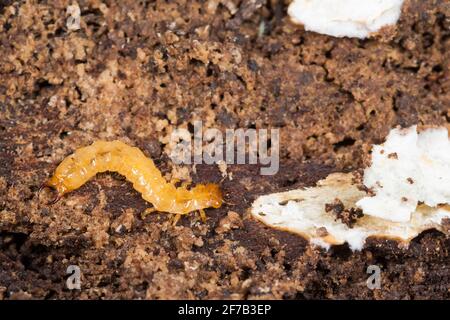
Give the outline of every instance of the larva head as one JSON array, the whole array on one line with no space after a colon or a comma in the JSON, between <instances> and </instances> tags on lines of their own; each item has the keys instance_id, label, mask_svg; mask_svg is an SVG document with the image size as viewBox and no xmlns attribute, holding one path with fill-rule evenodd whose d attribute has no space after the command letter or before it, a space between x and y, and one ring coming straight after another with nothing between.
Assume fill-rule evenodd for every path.
<instances>
[{"instance_id":1,"label":"larva head","mask_svg":"<svg viewBox=\"0 0 450 320\"><path fill-rule=\"evenodd\" d=\"M208 184L204 185L198 185L192 189L193 200L194 200L204 208L212 207L213 208L218 208L223 204L222 192L217 184ZM202 209L201 207L197 209Z\"/></svg>"},{"instance_id":2,"label":"larva head","mask_svg":"<svg viewBox=\"0 0 450 320\"><path fill-rule=\"evenodd\" d=\"M69 191L67 187L64 185L63 180L64 179L60 179L57 175L55 175L52 177L44 183L44 186L51 188L55 190L56 190L57 196L56 194L56 199L58 199L67 192Z\"/></svg>"}]
</instances>

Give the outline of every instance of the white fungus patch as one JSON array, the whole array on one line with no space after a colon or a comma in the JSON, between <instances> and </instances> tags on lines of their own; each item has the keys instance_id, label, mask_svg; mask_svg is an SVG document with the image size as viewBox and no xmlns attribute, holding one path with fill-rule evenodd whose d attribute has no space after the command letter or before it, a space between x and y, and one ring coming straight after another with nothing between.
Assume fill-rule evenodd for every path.
<instances>
[{"instance_id":1,"label":"white fungus patch","mask_svg":"<svg viewBox=\"0 0 450 320\"><path fill-rule=\"evenodd\" d=\"M266 195L259 197L252 205L251 212L254 217L271 227L301 235L313 244L327 249L332 245L337 245L348 243L351 250L361 250L368 237L386 238L399 241L407 245L410 240L418 235L423 231L434 228L442 231L442 220L450 217L450 205L433 208L424 205L418 206L411 216L411 220L407 222L395 222L368 215L359 218L351 228L337 219L333 213L325 210L326 204L332 203L338 198L346 208L354 208L357 201L367 194L359 189L353 181L353 174L336 173L329 175L326 179L319 181L316 187Z\"/></svg>"},{"instance_id":2,"label":"white fungus patch","mask_svg":"<svg viewBox=\"0 0 450 320\"><path fill-rule=\"evenodd\" d=\"M288 13L294 23L304 24L305 30L338 37L348 37L365 38L378 31L383 27L396 24L401 14L401 10L404 0L293 0L288 9Z\"/></svg>"},{"instance_id":3,"label":"white fungus patch","mask_svg":"<svg viewBox=\"0 0 450 320\"><path fill-rule=\"evenodd\" d=\"M435 207L440 204L450 204L450 142L447 129L443 128L428 129L418 134L415 126L405 129L392 129L383 145L374 145L372 152L372 165L365 169L363 183L376 194L372 197L365 197L357 202L357 206L361 208L365 214L396 222L405 222L409 221L419 202L431 207Z\"/></svg>"},{"instance_id":4,"label":"white fungus patch","mask_svg":"<svg viewBox=\"0 0 450 320\"><path fill-rule=\"evenodd\" d=\"M372 163L364 172L363 182L370 192L362 190L355 181L353 174L335 173L318 182L316 187L294 190L288 192L271 194L259 197L253 204L251 210L252 215L269 226L299 234L309 240L312 244L327 248L332 245L348 243L351 249L360 251L368 237L389 238L408 244L410 240L426 230L434 228L443 231L443 219L450 218L450 141L447 128L431 128L418 133L416 126L405 129L392 129L384 144L374 146L372 150ZM351 227L336 217L336 213L326 209L328 204L337 203L346 210L361 208L364 215L356 219Z\"/></svg>"}]
</instances>

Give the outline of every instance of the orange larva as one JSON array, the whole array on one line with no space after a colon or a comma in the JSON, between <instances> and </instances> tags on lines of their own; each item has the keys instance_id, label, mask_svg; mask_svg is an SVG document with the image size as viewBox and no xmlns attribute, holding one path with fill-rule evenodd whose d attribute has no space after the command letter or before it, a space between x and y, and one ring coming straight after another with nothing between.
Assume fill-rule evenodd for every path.
<instances>
[{"instance_id":1,"label":"orange larva","mask_svg":"<svg viewBox=\"0 0 450 320\"><path fill-rule=\"evenodd\" d=\"M117 172L122 175L133 184L134 189L141 193L143 199L151 203L156 211L178 214L177 217L198 210L204 219L203 209L208 207L219 208L223 202L221 192L217 184L200 184L189 190L184 186L177 188L174 184L167 182L152 160L146 157L141 150L116 140L117 141L96 141L92 145L78 149L71 155L64 159L56 169L54 174L44 185L55 189L57 193L56 200L65 194L80 187L98 173L108 171Z\"/></svg>"}]
</instances>

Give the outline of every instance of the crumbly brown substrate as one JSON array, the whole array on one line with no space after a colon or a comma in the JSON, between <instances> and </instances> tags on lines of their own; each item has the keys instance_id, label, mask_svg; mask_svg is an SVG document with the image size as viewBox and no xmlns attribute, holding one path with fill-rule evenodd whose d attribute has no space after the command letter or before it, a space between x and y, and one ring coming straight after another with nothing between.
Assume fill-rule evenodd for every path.
<instances>
[{"instance_id":1,"label":"crumbly brown substrate","mask_svg":"<svg viewBox=\"0 0 450 320\"><path fill-rule=\"evenodd\" d=\"M406 250L393 241L370 240L362 252L352 253L347 246L334 247L328 252L312 248L301 237L268 229L245 214L252 201L261 194L314 184L330 172L362 168L371 144L380 142L395 125L450 125L450 8L448 0L406 0L403 14L395 30L368 40L338 39L307 32L289 22L286 12L287 1L183 1L169 2L123 1L117 2L81 1L81 30L71 31L66 28L66 9L70 1L54 1L50 4L9 0L0 2L0 299L33 298L93 299L98 298L187 298L191 299L234 298L310 299L315 298L408 298L450 298L450 240L434 230L418 236ZM141 215L148 205L123 177L104 173L52 206L46 205L47 192L38 200L36 191L65 155L98 139L120 139L141 148L168 177L192 178L193 182L219 182L228 203L218 210L207 210L208 220L204 225L197 215L183 217L177 226L170 226L168 214ZM257 165L228 165L226 180L217 166L175 167L164 152L171 129L186 125L197 119L204 120L204 127L231 128L281 127L281 168L276 176L260 176ZM69 291L65 286L67 265L78 265L82 272L82 290ZM373 263L382 267L382 290L371 290L366 287L367 267Z\"/></svg>"}]
</instances>

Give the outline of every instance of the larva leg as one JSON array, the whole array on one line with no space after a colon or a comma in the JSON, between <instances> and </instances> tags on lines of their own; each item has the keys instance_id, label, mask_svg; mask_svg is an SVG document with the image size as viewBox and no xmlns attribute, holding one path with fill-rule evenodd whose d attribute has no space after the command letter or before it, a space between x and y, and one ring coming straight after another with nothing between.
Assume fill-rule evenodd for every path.
<instances>
[{"instance_id":1,"label":"larva leg","mask_svg":"<svg viewBox=\"0 0 450 320\"><path fill-rule=\"evenodd\" d=\"M201 218L204 223L206 222L206 214L204 210L202 209L200 209L199 212Z\"/></svg>"},{"instance_id":2,"label":"larva leg","mask_svg":"<svg viewBox=\"0 0 450 320\"><path fill-rule=\"evenodd\" d=\"M191 183L188 181L184 181L181 186L182 188L187 189L190 185Z\"/></svg>"},{"instance_id":3,"label":"larva leg","mask_svg":"<svg viewBox=\"0 0 450 320\"><path fill-rule=\"evenodd\" d=\"M191 183L188 181L183 181L181 184L180 188L185 189L187 189L189 187ZM170 181L171 184L174 185L175 185L181 181L180 179L176 178L172 178Z\"/></svg>"},{"instance_id":4,"label":"larva leg","mask_svg":"<svg viewBox=\"0 0 450 320\"><path fill-rule=\"evenodd\" d=\"M156 209L154 208L148 208L146 209L142 212L141 217L143 219L152 213L156 211Z\"/></svg>"},{"instance_id":5,"label":"larva leg","mask_svg":"<svg viewBox=\"0 0 450 320\"><path fill-rule=\"evenodd\" d=\"M175 214L175 215L172 220L172 225L175 226L177 224L181 217L181 214Z\"/></svg>"}]
</instances>

